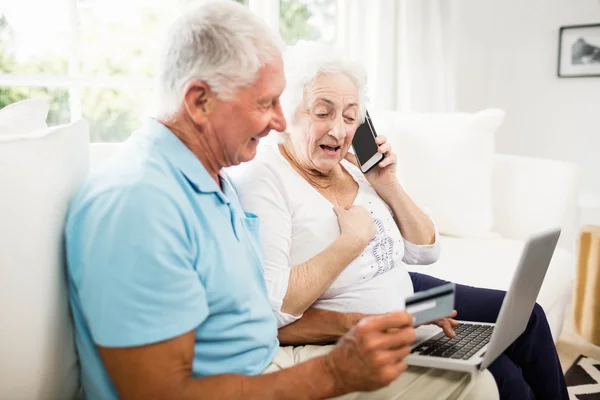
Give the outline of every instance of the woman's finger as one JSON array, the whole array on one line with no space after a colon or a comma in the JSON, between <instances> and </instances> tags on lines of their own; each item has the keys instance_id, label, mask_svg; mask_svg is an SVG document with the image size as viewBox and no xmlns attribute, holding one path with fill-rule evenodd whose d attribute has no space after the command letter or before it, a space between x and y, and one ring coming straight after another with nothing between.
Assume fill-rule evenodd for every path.
<instances>
[{"instance_id":1,"label":"woman's finger","mask_svg":"<svg viewBox=\"0 0 600 400\"><path fill-rule=\"evenodd\" d=\"M456 336L452 327L448 319L445 318L435 321L435 325L439 326L444 332L448 337L452 338Z\"/></svg>"},{"instance_id":2,"label":"woman's finger","mask_svg":"<svg viewBox=\"0 0 600 400\"><path fill-rule=\"evenodd\" d=\"M381 145L387 142L387 138L385 136L381 135L376 137L375 140L378 145Z\"/></svg>"},{"instance_id":3,"label":"woman's finger","mask_svg":"<svg viewBox=\"0 0 600 400\"><path fill-rule=\"evenodd\" d=\"M385 159L378 164L379 168L383 169L384 168L385 168L390 164L388 159L387 158L383 158Z\"/></svg>"},{"instance_id":4,"label":"woman's finger","mask_svg":"<svg viewBox=\"0 0 600 400\"><path fill-rule=\"evenodd\" d=\"M447 336L451 338L454 338L456 335L452 327L449 322L446 322L442 328L444 332L446 335Z\"/></svg>"},{"instance_id":5,"label":"woman's finger","mask_svg":"<svg viewBox=\"0 0 600 400\"><path fill-rule=\"evenodd\" d=\"M390 153L384 160L380 162L379 166L381 167L379 168L384 168L390 165L392 165L396 163L397 159L397 157L395 153Z\"/></svg>"},{"instance_id":6,"label":"woman's finger","mask_svg":"<svg viewBox=\"0 0 600 400\"><path fill-rule=\"evenodd\" d=\"M392 149L390 144L389 143L385 143L381 145L380 145L378 149L379 153L385 154L389 154L390 153Z\"/></svg>"},{"instance_id":7,"label":"woman's finger","mask_svg":"<svg viewBox=\"0 0 600 400\"><path fill-rule=\"evenodd\" d=\"M455 335L454 331L448 318L442 318L432 322L432 325L433 324L441 328L447 336L452 337L456 336Z\"/></svg>"}]
</instances>

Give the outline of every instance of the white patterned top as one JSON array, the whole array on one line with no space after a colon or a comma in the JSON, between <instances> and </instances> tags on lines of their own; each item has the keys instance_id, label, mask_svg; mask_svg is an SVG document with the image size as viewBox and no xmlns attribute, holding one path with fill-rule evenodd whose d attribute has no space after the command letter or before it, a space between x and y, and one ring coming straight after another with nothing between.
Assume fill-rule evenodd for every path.
<instances>
[{"instance_id":1,"label":"white patterned top","mask_svg":"<svg viewBox=\"0 0 600 400\"><path fill-rule=\"evenodd\" d=\"M281 327L301 318L280 312L282 303L287 290L291 267L305 262L319 253L340 237L339 224L331 203L297 173L275 146L263 146L255 160L232 171L231 175L236 186L244 210L259 215L261 223L260 230L264 253L264 273L272 306ZM361 254L346 267L312 307L342 312L358 312L368 314L375 314L404 309L404 299L413 294L413 286L404 264L430 264L439 258L439 242L437 236L433 245L418 246L404 240L386 203L380 198L359 169L343 159L342 165L353 177L360 187L353 205L361 205L371 212L375 221L376 235Z\"/></svg>"}]
</instances>

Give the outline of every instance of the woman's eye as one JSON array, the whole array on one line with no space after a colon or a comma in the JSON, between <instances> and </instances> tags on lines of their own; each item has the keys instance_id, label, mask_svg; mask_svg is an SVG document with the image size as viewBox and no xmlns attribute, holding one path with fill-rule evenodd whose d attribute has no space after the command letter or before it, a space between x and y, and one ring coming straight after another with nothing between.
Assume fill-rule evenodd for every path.
<instances>
[{"instance_id":1,"label":"woman's eye","mask_svg":"<svg viewBox=\"0 0 600 400\"><path fill-rule=\"evenodd\" d=\"M348 123L352 123L355 122L355 119L350 117L344 117Z\"/></svg>"},{"instance_id":2,"label":"woman's eye","mask_svg":"<svg viewBox=\"0 0 600 400\"><path fill-rule=\"evenodd\" d=\"M328 116L328 113L316 113L316 116L320 118L323 118Z\"/></svg>"}]
</instances>

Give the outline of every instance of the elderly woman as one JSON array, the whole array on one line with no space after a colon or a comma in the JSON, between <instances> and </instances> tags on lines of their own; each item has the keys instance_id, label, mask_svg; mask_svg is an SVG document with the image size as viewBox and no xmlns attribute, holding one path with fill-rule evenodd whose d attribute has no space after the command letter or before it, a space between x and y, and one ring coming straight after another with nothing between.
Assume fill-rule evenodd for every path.
<instances>
[{"instance_id":1,"label":"elderly woman","mask_svg":"<svg viewBox=\"0 0 600 400\"><path fill-rule=\"evenodd\" d=\"M376 139L384 160L366 176L358 169L354 155L348 152L356 129L365 118L366 100L366 76L360 65L341 59L325 45L304 42L288 50L285 62L287 86L280 100L289 126L279 143L262 146L257 157L236 179L243 207L260 217L264 256L264 273L273 309L278 319L282 344L301 344L334 341L364 315L384 313L403 308L405 298L413 293L446 283L430 276L408 272L404 264L426 264L435 262L441 252L434 223L409 197L396 178L396 156L383 136ZM568 399L566 387L548 325L543 310L537 304L525 332L489 367L503 399ZM504 296L504 292L457 285L455 304L460 319L495 323ZM450 337L457 321L446 319L438 322Z\"/></svg>"}]
</instances>

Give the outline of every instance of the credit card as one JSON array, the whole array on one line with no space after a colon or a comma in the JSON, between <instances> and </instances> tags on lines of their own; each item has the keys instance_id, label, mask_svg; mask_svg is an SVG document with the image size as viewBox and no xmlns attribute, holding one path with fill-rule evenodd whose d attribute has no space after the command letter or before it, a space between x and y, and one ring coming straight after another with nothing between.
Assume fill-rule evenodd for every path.
<instances>
[{"instance_id":1,"label":"credit card","mask_svg":"<svg viewBox=\"0 0 600 400\"><path fill-rule=\"evenodd\" d=\"M415 326L431 322L444 317L449 317L454 309L455 285L453 282L427 290L418 292L412 296L405 299L405 310L413 316L415 320L414 324Z\"/></svg>"}]
</instances>

